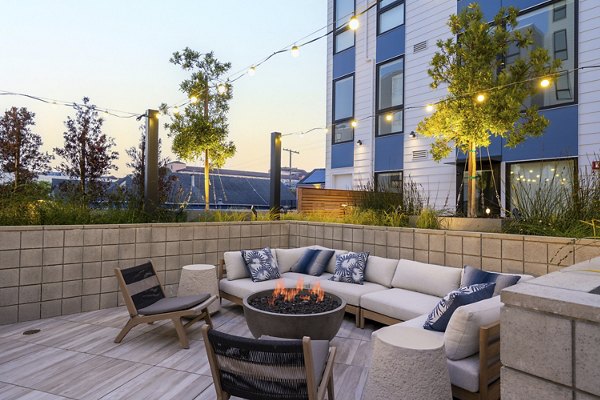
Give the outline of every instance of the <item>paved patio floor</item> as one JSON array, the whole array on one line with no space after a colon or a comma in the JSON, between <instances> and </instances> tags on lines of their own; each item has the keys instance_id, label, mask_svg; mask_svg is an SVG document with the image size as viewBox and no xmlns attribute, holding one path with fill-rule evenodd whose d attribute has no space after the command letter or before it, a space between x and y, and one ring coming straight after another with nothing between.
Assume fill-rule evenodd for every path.
<instances>
[{"instance_id":1,"label":"paved patio floor","mask_svg":"<svg viewBox=\"0 0 600 400\"><path fill-rule=\"evenodd\" d=\"M172 323L164 321L151 325L141 325L133 329L120 345L112 342L128 317L126 308L115 308L9 325L0 326L0 399L208 399L216 399L200 329L202 322L189 329L190 349L180 349ZM364 329L355 328L353 317L347 315L338 334L332 342L338 349L334 370L335 392L337 400L361 399L371 355L370 336L376 325L369 325ZM213 316L215 328L236 335L251 337L241 307L225 302L222 309ZM28 329L41 329L38 334L22 335Z\"/></svg>"}]
</instances>

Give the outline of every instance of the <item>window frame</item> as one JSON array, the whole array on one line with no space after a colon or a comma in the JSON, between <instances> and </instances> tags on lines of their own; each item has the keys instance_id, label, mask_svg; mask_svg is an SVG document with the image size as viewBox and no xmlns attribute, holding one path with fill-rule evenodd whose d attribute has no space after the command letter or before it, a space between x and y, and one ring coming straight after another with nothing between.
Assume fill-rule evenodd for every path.
<instances>
[{"instance_id":1,"label":"window frame","mask_svg":"<svg viewBox=\"0 0 600 400\"><path fill-rule=\"evenodd\" d=\"M337 23L337 2L341 0L334 0L333 9L333 55L337 54L341 52L355 47L356 41L355 33L356 32L352 31L353 38L353 42L352 46L343 49L338 51L337 46L337 36L350 30L348 23L346 23L338 28ZM353 15L356 15L356 0L353 0Z\"/></svg>"},{"instance_id":2,"label":"window frame","mask_svg":"<svg viewBox=\"0 0 600 400\"><path fill-rule=\"evenodd\" d=\"M404 133L405 121L404 109L405 105L405 59L404 55L400 55L381 62L376 65L375 95L375 137L384 137ZM400 60L402 58L403 67L402 105L388 107L384 109L380 109L380 68L386 64ZM381 116L391 112L392 113L397 112L402 110L402 125L401 130L384 134L379 134L379 121Z\"/></svg>"},{"instance_id":3,"label":"window frame","mask_svg":"<svg viewBox=\"0 0 600 400\"><path fill-rule=\"evenodd\" d=\"M377 8L377 35L380 35L390 31L400 26L405 25L406 11L405 0L396 0L391 3L383 7L380 6L380 1L378 1ZM386 30L381 32L381 15L391 10L396 7L400 6L401 4L404 9L403 12L403 19L402 23Z\"/></svg>"},{"instance_id":4,"label":"window frame","mask_svg":"<svg viewBox=\"0 0 600 400\"><path fill-rule=\"evenodd\" d=\"M352 142L354 139L355 133L355 129L356 128L352 127L352 137L348 140L336 141L335 136L335 129L337 124L348 123L355 119L355 84L356 86L355 76L354 72L337 78L332 81L332 145L343 143ZM337 82L348 78L352 78L352 111L351 116L335 120L336 106L335 108L336 100L336 84Z\"/></svg>"},{"instance_id":5,"label":"window frame","mask_svg":"<svg viewBox=\"0 0 600 400\"><path fill-rule=\"evenodd\" d=\"M404 173L404 170L390 170L388 171L378 171L374 172L374 181L375 191L378 192L380 188L379 185L379 178L378 180L379 175L387 174L391 174L398 173L400 176L402 184L401 184L399 192L394 192L392 193L397 193L401 196L403 196Z\"/></svg>"}]
</instances>

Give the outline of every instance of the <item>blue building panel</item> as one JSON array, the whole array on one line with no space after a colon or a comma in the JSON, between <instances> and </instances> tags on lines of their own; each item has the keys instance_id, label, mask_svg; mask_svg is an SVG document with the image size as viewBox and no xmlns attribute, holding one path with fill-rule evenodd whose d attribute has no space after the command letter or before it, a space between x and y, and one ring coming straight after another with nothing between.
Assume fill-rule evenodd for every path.
<instances>
[{"instance_id":1,"label":"blue building panel","mask_svg":"<svg viewBox=\"0 0 600 400\"><path fill-rule=\"evenodd\" d=\"M354 141L344 143L334 144L331 147L331 168L335 168L352 167L354 159Z\"/></svg>"},{"instance_id":2,"label":"blue building panel","mask_svg":"<svg viewBox=\"0 0 600 400\"><path fill-rule=\"evenodd\" d=\"M376 62L379 63L405 53L405 26L402 25L382 34L377 37L376 50Z\"/></svg>"},{"instance_id":3,"label":"blue building panel","mask_svg":"<svg viewBox=\"0 0 600 400\"><path fill-rule=\"evenodd\" d=\"M334 80L340 77L353 73L355 70L355 46L352 47L333 55L333 78Z\"/></svg>"},{"instance_id":4,"label":"blue building panel","mask_svg":"<svg viewBox=\"0 0 600 400\"><path fill-rule=\"evenodd\" d=\"M525 160L567 157L578 155L578 105L569 106L539 111L551 122L543 135L536 138L531 137L526 139L523 143L514 148L503 148L503 161L507 162Z\"/></svg>"},{"instance_id":5,"label":"blue building panel","mask_svg":"<svg viewBox=\"0 0 600 400\"><path fill-rule=\"evenodd\" d=\"M489 157L493 160L500 160L502 156L503 152L503 148L504 142L502 138L498 136L492 136L490 140L490 144L487 150L485 148L478 150L478 157L485 159L489 158L488 157L488 150L489 152ZM464 162L467 158L465 153L457 149L457 161Z\"/></svg>"},{"instance_id":6,"label":"blue building panel","mask_svg":"<svg viewBox=\"0 0 600 400\"><path fill-rule=\"evenodd\" d=\"M478 3L483 13L486 20L491 21L498 12L502 5L502 0L458 0L457 6L458 12L462 11L465 8L472 3Z\"/></svg>"},{"instance_id":7,"label":"blue building panel","mask_svg":"<svg viewBox=\"0 0 600 400\"><path fill-rule=\"evenodd\" d=\"M384 136L375 138L375 172L401 170L403 169L404 141L404 134L396 134L394 135Z\"/></svg>"}]
</instances>

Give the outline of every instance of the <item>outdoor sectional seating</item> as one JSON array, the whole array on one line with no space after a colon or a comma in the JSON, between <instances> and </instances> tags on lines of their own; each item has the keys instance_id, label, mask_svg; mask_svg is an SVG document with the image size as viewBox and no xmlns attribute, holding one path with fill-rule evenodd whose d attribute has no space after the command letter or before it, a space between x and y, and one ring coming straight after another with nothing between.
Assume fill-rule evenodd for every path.
<instances>
[{"instance_id":1,"label":"outdoor sectional seating","mask_svg":"<svg viewBox=\"0 0 600 400\"><path fill-rule=\"evenodd\" d=\"M369 256L365 270L365 282L361 285L328 280L335 271L335 256L329 262L322 276L312 276L289 271L309 247L324 249L321 245L290 249L274 249L273 255L277 262L280 274L286 287L294 287L299 277L303 279L304 287L312 287L318 282L325 291L342 297L347 303L346 311L355 315L356 325L362 329L367 318L387 325L398 324L421 328L429 313L446 294L460 287L462 269L418 262L404 259L391 259L374 256ZM444 337L449 372L454 396L461 399L498 399L500 395L499 325L501 304L499 295L492 298L458 308L452 316L445 332L435 332ZM226 252L219 268L220 297L241 305L245 296L263 290L274 289L278 280L252 282L240 252ZM521 282L534 277L527 275L521 275ZM335 255L343 254L344 250L335 250Z\"/></svg>"}]
</instances>

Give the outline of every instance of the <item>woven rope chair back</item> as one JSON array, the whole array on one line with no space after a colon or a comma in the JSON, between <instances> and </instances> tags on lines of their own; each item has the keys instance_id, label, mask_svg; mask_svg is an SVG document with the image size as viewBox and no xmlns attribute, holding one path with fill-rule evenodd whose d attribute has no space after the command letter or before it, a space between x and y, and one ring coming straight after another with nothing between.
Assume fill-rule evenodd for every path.
<instances>
[{"instance_id":1,"label":"woven rope chair back","mask_svg":"<svg viewBox=\"0 0 600 400\"><path fill-rule=\"evenodd\" d=\"M165 296L151 261L140 265L120 270L129 294L132 300L136 310L128 310L131 312L150 306Z\"/></svg>"},{"instance_id":2,"label":"woven rope chair back","mask_svg":"<svg viewBox=\"0 0 600 400\"><path fill-rule=\"evenodd\" d=\"M302 340L271 340L267 341L234 336L213 330L209 330L208 337L214 352L220 372L220 381L223 390L231 395L253 400L293 400L308 399L306 372Z\"/></svg>"}]
</instances>

